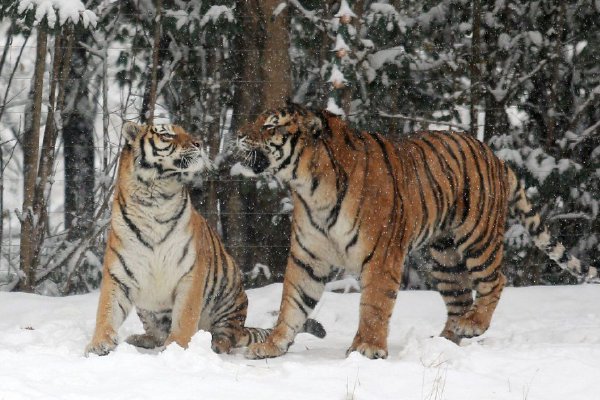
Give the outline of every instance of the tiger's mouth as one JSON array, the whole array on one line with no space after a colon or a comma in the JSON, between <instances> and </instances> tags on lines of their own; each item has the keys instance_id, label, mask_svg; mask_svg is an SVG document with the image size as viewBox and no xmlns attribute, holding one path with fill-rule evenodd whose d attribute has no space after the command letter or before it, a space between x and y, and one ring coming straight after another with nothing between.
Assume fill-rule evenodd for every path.
<instances>
[{"instance_id":1,"label":"tiger's mouth","mask_svg":"<svg viewBox=\"0 0 600 400\"><path fill-rule=\"evenodd\" d=\"M249 152L247 157L244 162L244 165L252 169L254 173L258 174L262 173L266 171L270 165L270 162L266 154L262 150L258 149L254 149Z\"/></svg>"},{"instance_id":2,"label":"tiger's mouth","mask_svg":"<svg viewBox=\"0 0 600 400\"><path fill-rule=\"evenodd\" d=\"M260 174L266 171L270 167L271 163L265 149L253 142L249 141L245 136L237 140L235 144L236 152L242 157L241 165L252 170L253 173Z\"/></svg>"}]
</instances>

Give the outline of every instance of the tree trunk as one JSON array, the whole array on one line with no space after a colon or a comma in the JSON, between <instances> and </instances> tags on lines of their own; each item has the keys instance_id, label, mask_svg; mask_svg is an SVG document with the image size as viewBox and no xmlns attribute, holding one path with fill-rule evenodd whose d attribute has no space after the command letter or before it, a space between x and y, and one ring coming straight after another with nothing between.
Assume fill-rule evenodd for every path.
<instances>
[{"instance_id":1,"label":"tree trunk","mask_svg":"<svg viewBox=\"0 0 600 400\"><path fill-rule=\"evenodd\" d=\"M504 102L500 102L490 93L486 93L485 97L485 120L484 129L486 142L489 142L489 139L497 135L505 134L509 132L509 121L505 110L505 106Z\"/></svg>"},{"instance_id":2,"label":"tree trunk","mask_svg":"<svg viewBox=\"0 0 600 400\"><path fill-rule=\"evenodd\" d=\"M283 106L291 94L291 67L288 53L289 45L288 20L286 11L274 18L273 10L280 2L276 0L261 1L253 0L238 3L239 11L244 17L243 33L239 37L236 48L245 50L238 58L239 75L234 102L234 128L240 126L247 121L256 118L257 114L267 109ZM229 249L244 271L250 269L258 262L271 263L270 267L281 270L285 267L285 257L273 257L273 240L279 243L282 239L289 245L289 231L274 229L271 223L271 213L279 211L280 194L262 192L259 200L255 182L234 176L222 192L223 218L223 234ZM253 206L259 201L268 203L269 207L258 209ZM255 232L269 232L266 236L256 238ZM269 196L266 202L264 196Z\"/></svg>"},{"instance_id":3,"label":"tree trunk","mask_svg":"<svg viewBox=\"0 0 600 400\"><path fill-rule=\"evenodd\" d=\"M63 126L57 126L58 117L64 106L66 80L71 66L72 46L74 39L73 27L69 25L63 27L61 32L56 37L50 91L48 101L48 109L39 163L32 209L35 222L32 235L34 239L34 252L32 260L35 269L37 269L42 248L47 228L48 216L47 212L51 186L50 176L52 175L56 152L56 144L58 132Z\"/></svg>"},{"instance_id":4,"label":"tree trunk","mask_svg":"<svg viewBox=\"0 0 600 400\"><path fill-rule=\"evenodd\" d=\"M261 72L264 85L262 89L263 97L263 108L269 109L283 106L287 100L291 95L291 64L288 52L289 46L288 16L286 10L282 11L277 17L273 17L273 11L279 4L281 0L265 0L257 2L261 8L259 13L262 17L264 28L264 41L261 54Z\"/></svg>"},{"instance_id":5,"label":"tree trunk","mask_svg":"<svg viewBox=\"0 0 600 400\"><path fill-rule=\"evenodd\" d=\"M162 0L156 0L156 9L154 21L152 59L149 84L148 90L144 98L144 105L141 117L144 122L150 125L153 123L155 108L157 97L157 87L159 76L158 70L159 68L159 53L161 50L161 46Z\"/></svg>"},{"instance_id":6,"label":"tree trunk","mask_svg":"<svg viewBox=\"0 0 600 400\"><path fill-rule=\"evenodd\" d=\"M11 45L13 37L13 31L15 24L13 23L12 22L6 34L6 39L2 53L2 55L0 58L0 75L2 75L3 70L6 59L8 55L11 50Z\"/></svg>"},{"instance_id":7,"label":"tree trunk","mask_svg":"<svg viewBox=\"0 0 600 400\"><path fill-rule=\"evenodd\" d=\"M16 288L21 291L34 292L35 272L34 257L35 251L34 246L35 240L33 236L34 224L33 207L37 173L38 169L39 143L44 72L47 47L47 27L41 23L38 28L33 84L30 89L30 95L33 99L31 128L25 130L23 137L23 163L24 179L21 230L20 265L23 277Z\"/></svg>"},{"instance_id":8,"label":"tree trunk","mask_svg":"<svg viewBox=\"0 0 600 400\"><path fill-rule=\"evenodd\" d=\"M547 128L545 142L545 149L550 152L556 139L558 123L559 103L559 98L558 91L561 84L560 67L562 60L563 34L565 26L566 12L565 1L559 1L556 19L554 26L555 36L555 46L551 61L551 80L549 90L549 108L547 111Z\"/></svg>"},{"instance_id":9,"label":"tree trunk","mask_svg":"<svg viewBox=\"0 0 600 400\"><path fill-rule=\"evenodd\" d=\"M481 61L481 28L481 0L473 0L472 7L472 40L471 59L469 64L470 70L471 86L470 119L470 127L471 135L477 137L478 133L478 108L480 101L481 75L480 65Z\"/></svg>"},{"instance_id":10,"label":"tree trunk","mask_svg":"<svg viewBox=\"0 0 600 400\"><path fill-rule=\"evenodd\" d=\"M63 125L65 184L65 227L68 231L68 240L79 240L93 221L94 211L94 190L95 184L94 163L95 157L93 127L94 121L93 117L97 108L94 101L90 98L88 83L84 78L88 65L88 61L85 50L80 47L74 51L72 66L66 90L67 99L66 104L71 104L72 108L63 110Z\"/></svg>"}]
</instances>

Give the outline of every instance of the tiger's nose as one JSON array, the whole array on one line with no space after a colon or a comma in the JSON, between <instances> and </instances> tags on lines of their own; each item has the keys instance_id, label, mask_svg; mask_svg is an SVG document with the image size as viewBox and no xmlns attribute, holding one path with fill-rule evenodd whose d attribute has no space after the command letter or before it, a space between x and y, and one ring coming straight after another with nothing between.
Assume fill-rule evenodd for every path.
<instances>
[{"instance_id":1,"label":"tiger's nose","mask_svg":"<svg viewBox=\"0 0 600 400\"><path fill-rule=\"evenodd\" d=\"M202 146L201 142L197 141L192 141L191 145L192 143L192 147L193 146L197 148L201 148Z\"/></svg>"}]
</instances>

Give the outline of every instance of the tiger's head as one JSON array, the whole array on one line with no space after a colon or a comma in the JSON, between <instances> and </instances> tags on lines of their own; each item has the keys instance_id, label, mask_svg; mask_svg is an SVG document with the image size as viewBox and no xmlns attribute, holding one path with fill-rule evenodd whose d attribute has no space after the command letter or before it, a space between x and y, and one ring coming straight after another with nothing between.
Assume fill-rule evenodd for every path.
<instances>
[{"instance_id":1,"label":"tiger's head","mask_svg":"<svg viewBox=\"0 0 600 400\"><path fill-rule=\"evenodd\" d=\"M323 123L320 117L302 106L289 104L285 107L264 112L255 120L242 127L238 133L238 147L244 154L244 165L251 168L253 172L258 174L265 173L275 175L285 170L296 162L300 148L315 142L323 128Z\"/></svg>"},{"instance_id":2,"label":"tiger's head","mask_svg":"<svg viewBox=\"0 0 600 400\"><path fill-rule=\"evenodd\" d=\"M192 180L195 175L212 168L212 164L202 146L201 141L187 133L179 125L139 125L132 122L128 122L123 125L122 131L126 142L124 151L130 154L134 173L140 182L170 181L180 183Z\"/></svg>"}]
</instances>

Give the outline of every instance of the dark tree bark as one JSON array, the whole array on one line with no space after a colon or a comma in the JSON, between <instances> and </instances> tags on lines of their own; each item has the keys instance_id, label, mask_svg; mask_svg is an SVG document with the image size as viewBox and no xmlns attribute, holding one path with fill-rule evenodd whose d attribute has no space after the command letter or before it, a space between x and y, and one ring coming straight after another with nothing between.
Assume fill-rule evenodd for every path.
<instances>
[{"instance_id":1,"label":"dark tree bark","mask_svg":"<svg viewBox=\"0 0 600 400\"><path fill-rule=\"evenodd\" d=\"M36 272L39 262L39 258L47 227L47 196L49 192L51 174L54 163L57 133L60 128L56 126L56 115L64 107L64 89L68 72L71 66L72 44L74 39L73 26L64 26L56 36L50 88L48 100L48 108L41 152L38 151L40 121L38 117L41 113L41 96L44 68L43 61L45 57L47 37L45 28L41 28L38 35L42 35L42 40L38 42L34 83L34 119L29 140L25 141L25 155L31 149L31 153L35 153L36 158L24 157L26 174L24 193L20 263L25 279L20 282L19 286L21 290L33 292L35 288ZM42 65L38 66L38 60Z\"/></svg>"},{"instance_id":2,"label":"dark tree bark","mask_svg":"<svg viewBox=\"0 0 600 400\"><path fill-rule=\"evenodd\" d=\"M169 0L155 0L155 12L152 19L153 23L152 34L152 51L150 60L145 74L146 80L140 116L140 122L148 124L152 124L153 122L157 98L160 94L158 91L158 83L163 77L162 65L170 56L168 49L171 40L162 28L163 19L162 18L163 6L168 9L170 4Z\"/></svg>"},{"instance_id":3,"label":"dark tree bark","mask_svg":"<svg viewBox=\"0 0 600 400\"><path fill-rule=\"evenodd\" d=\"M557 132L560 108L559 101L559 89L561 85L560 66L563 59L562 53L563 49L563 33L565 28L566 12L566 6L564 1L559 1L557 6L557 13L554 25L555 45L551 60L551 79L549 87L549 108L547 112L547 128L545 142L546 150L551 151L557 136Z\"/></svg>"},{"instance_id":4,"label":"dark tree bark","mask_svg":"<svg viewBox=\"0 0 600 400\"><path fill-rule=\"evenodd\" d=\"M471 81L470 121L470 130L472 135L477 137L478 127L478 106L480 102L481 78L481 69L480 71L481 62L481 0L473 0L472 7L472 40L471 59L469 64Z\"/></svg>"},{"instance_id":5,"label":"dark tree bark","mask_svg":"<svg viewBox=\"0 0 600 400\"><path fill-rule=\"evenodd\" d=\"M93 127L96 104L90 96L88 83L85 79L88 63L86 52L83 48L79 47L74 50L71 70L66 88L66 103L71 106L63 111L63 125L65 184L65 224L70 240L76 240L81 238L93 220L94 212L94 190L95 184L94 163L95 157Z\"/></svg>"},{"instance_id":6,"label":"dark tree bark","mask_svg":"<svg viewBox=\"0 0 600 400\"><path fill-rule=\"evenodd\" d=\"M33 236L34 224L33 207L37 173L38 169L39 147L38 148L41 123L41 114L45 60L47 48L47 27L41 23L38 28L36 50L36 58L33 81L30 90L30 98L32 98L32 120L25 131L23 137L23 163L24 177L21 232L20 259L20 269L24 275L17 286L17 290L28 292L33 292L35 279L35 241Z\"/></svg>"},{"instance_id":7,"label":"dark tree bark","mask_svg":"<svg viewBox=\"0 0 600 400\"><path fill-rule=\"evenodd\" d=\"M238 54L239 78L236 86L234 128L238 127L266 109L283 106L291 94L291 67L288 52L289 45L288 20L286 11L274 18L273 11L278 4L278 0L259 1L252 0L238 3L240 15L245 15L243 29L235 48L248 50ZM231 181L226 183L221 201L223 208L223 235L231 253L243 270L251 269L257 262L268 263L275 275L282 275L289 242L289 228L273 227L271 220L272 215L278 211L281 193L268 192L263 188L263 193L258 194L256 182L236 177Z\"/></svg>"}]
</instances>

